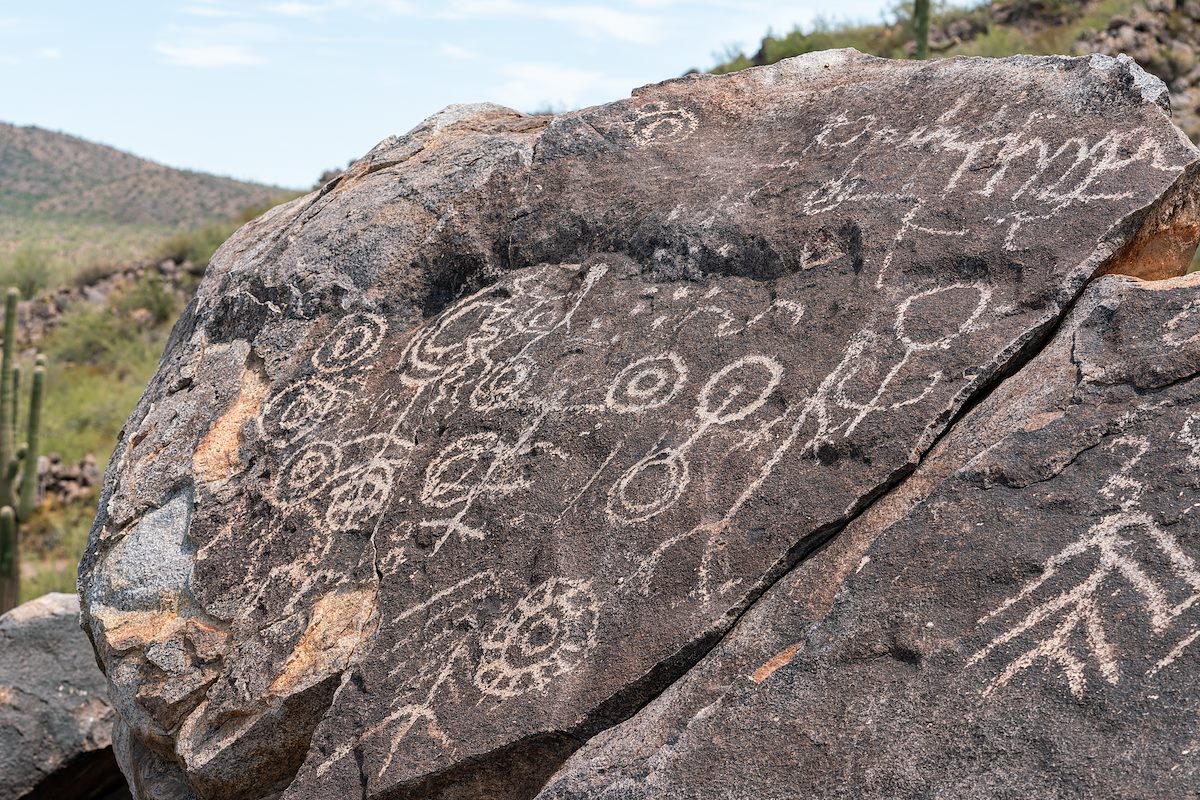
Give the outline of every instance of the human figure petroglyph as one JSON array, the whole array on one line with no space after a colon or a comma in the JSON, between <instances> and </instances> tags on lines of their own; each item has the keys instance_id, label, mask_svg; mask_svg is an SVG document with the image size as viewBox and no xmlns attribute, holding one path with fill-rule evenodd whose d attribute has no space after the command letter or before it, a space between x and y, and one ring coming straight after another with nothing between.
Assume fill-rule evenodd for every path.
<instances>
[{"instance_id":1,"label":"human figure petroglyph","mask_svg":"<svg viewBox=\"0 0 1200 800\"><path fill-rule=\"evenodd\" d=\"M714 598L714 588L722 592L738 585L713 569L714 561L720 559L735 516L755 495L790 451L807 458L837 438L848 439L870 415L891 413L924 400L943 379L939 373L930 374L925 388L901 400L887 398L893 383L918 353L947 348L976 327L991 302L991 288L981 284L956 284L919 291L900 302L893 319L891 340L902 347L902 352L871 387L866 401L854 400L850 386L864 374L864 367L882 348L886 335L867 328L852 338L838 364L803 403L792 406L744 438L745 448L766 450L756 473L719 518L706 520L668 538L643 560L635 574L635 584L645 590L664 556L674 548L697 537L705 542L697 590L704 603ZM643 522L660 513L677 501L689 479L686 452L698 436L695 432L684 446L657 451L637 463L615 486L609 501L610 520L629 524ZM725 425L745 418L760 408L783 375L779 364L763 357L748 357L725 367L710 379L699 397L696 414L701 420L700 435L711 425ZM933 298L948 292L969 292L978 298L963 319L942 319L923 334L916 332L915 317L942 314ZM734 369L752 363L760 365L770 376L756 394L735 383L724 394L717 388ZM639 503L628 502L629 484L636 475L654 469L662 473L664 492ZM735 406L735 400L745 392L754 399ZM724 399L714 409L712 396L723 394ZM613 510L622 506L631 513L626 517Z\"/></svg>"},{"instance_id":2,"label":"human figure petroglyph","mask_svg":"<svg viewBox=\"0 0 1200 800\"><path fill-rule=\"evenodd\" d=\"M1152 637L1163 636L1178 618L1200 601L1200 564L1181 547L1177 539L1139 506L1147 487L1132 472L1151 447L1149 438L1126 434L1107 445L1111 451L1123 450L1126 456L1121 469L1108 478L1098 493L1120 509L1104 516L1082 536L1045 562L1042 573L978 621L980 627L997 622L1054 586L1060 574L1069 574L1070 566L1092 558L1097 565L1073 585L1037 603L971 656L967 666L978 664L995 652L1012 652L1012 646L1022 649L1007 657L1004 667L982 690L987 697L1041 661L1060 670L1075 698L1083 697L1088 685L1087 669L1090 662L1108 684L1116 684L1122 677L1120 652L1113 643L1111 631L1117 622L1106 612L1105 602L1125 584L1137 594ZM1164 564L1167 568L1162 578L1138 562L1143 559ZM1153 674L1179 656L1169 654L1148 672ZM1072 644L1077 638L1086 644L1087 652L1079 655ZM1021 644L1032 636L1032 645Z\"/></svg>"}]
</instances>

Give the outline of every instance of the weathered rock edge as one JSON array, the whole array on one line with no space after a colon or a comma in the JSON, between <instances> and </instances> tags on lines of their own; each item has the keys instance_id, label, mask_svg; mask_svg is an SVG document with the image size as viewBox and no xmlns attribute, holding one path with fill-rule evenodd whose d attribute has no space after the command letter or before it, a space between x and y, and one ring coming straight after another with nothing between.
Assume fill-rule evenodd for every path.
<instances>
[{"instance_id":1,"label":"weathered rock edge","mask_svg":"<svg viewBox=\"0 0 1200 800\"><path fill-rule=\"evenodd\" d=\"M586 216L561 219L546 209L576 191L575 175L557 176L544 165L611 143L602 132L605 112L632 120L625 136L665 131L677 139L695 135L696 115L667 103L691 89L767 85L783 79L829 79L834 68L856 75L881 67L881 62L854 54L819 54L730 78L690 79L640 90L634 100L546 121L492 108L449 109L403 139L386 141L321 193L276 210L243 229L220 253L197 298L172 336L163 365L121 439L80 576L87 626L114 687L114 700L131 732L125 757L127 772L170 773L175 760L187 762L187 779L176 773L180 795L261 796L246 780L245 749L213 749L201 738L183 747L176 739L190 736L199 718L190 708L214 683L228 655L226 611L219 603L201 607L193 595L194 509L205 494L216 504L236 503L242 427L257 411L291 354L324 311L355 304L349 299L382 288L392 316L429 319L466 292L502 279L506 272L542 263L585 263L588 252L627 252L627 257L605 256L591 268L649 273L652 280L701 282L744 271L755 281L779 276L779 269L751 238L741 261L721 262L719 235L711 248L703 225L683 230L680 242L615 236L615 231L586 232ZM523 741L539 742L537 758L545 758L544 741L557 760L589 735L631 714L695 662L774 579L905 476L955 417L1036 350L1093 273L1135 270L1148 263L1164 275L1185 264L1196 227L1193 150L1180 140L1174 178L1097 231L1096 243L1043 287L1038 316L977 368L982 376L964 383L915 439L909 455L844 498L841 509L771 558L735 599L676 650L678 661L660 654L649 671L633 672L613 697L572 721L564 719L458 761L382 788L390 793L444 791L437 778L479 768L480 759L508 755ZM299 764L286 759L302 752L331 702L352 690L365 647L375 636L382 567L373 533L361 574L318 599L306 620L326 620L340 644L286 659L275 682L287 675L284 702L253 709L222 699L233 719L249 719L232 743L267 739L278 762L251 772L260 787L287 785ZM466 189L465 206L482 191L516 199L516 213L496 216L483 202L484 216L468 227L445 215L427 227L438 246L456 255L433 263L406 237L385 247L388 262L415 266L399 273L362 254L363 231L341 238L339 256L304 262L305 228L318 228L317 241L337 234L321 214L343 193L420 159L427 172L456 167L467 153L476 154L453 184ZM1010 58L1001 69L1108 71L1143 103L1160 103L1162 88L1124 61ZM928 76L991 66L977 60L936 65L894 65L904 75ZM175 684L166 695L136 697L150 663ZM495 165L541 165L551 191L509 175ZM376 209L371 223L411 225L413 214ZM534 774L510 789L524 795L541 782ZM347 775L367 791L362 752L356 752L360 775ZM201 332L198 357L188 356L185 345ZM291 796L304 796L315 783L292 783ZM253 677L241 672L234 679L252 687ZM288 672L294 662L319 669ZM598 138L579 144L589 128ZM434 182L432 198L445 200Z\"/></svg>"}]
</instances>

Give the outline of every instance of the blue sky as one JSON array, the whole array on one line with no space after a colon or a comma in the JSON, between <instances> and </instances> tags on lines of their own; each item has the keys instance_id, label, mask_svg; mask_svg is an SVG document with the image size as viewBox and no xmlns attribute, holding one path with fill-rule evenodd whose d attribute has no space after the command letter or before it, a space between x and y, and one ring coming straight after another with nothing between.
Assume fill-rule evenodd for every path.
<instances>
[{"instance_id":1,"label":"blue sky","mask_svg":"<svg viewBox=\"0 0 1200 800\"><path fill-rule=\"evenodd\" d=\"M822 15L839 20L879 20L887 3L876 0L843 0L834 7L816 0L692 0L589 0L575 3L534 0L241 0L167 0L119 2L88 0L0 0L0 121L36 125L75 134L172 165L295 187L310 186L324 168L342 165L391 133L402 133L448 103L490 101L524 110L573 108L618 99L637 86L677 76L690 67L709 68L728 45L753 51L768 28L783 32Z\"/></svg>"}]
</instances>

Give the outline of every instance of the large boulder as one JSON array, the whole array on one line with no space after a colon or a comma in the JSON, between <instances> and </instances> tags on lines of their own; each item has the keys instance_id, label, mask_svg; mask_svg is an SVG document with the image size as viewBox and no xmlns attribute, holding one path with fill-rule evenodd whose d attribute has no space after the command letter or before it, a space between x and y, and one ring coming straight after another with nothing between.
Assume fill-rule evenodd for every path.
<instances>
[{"instance_id":1,"label":"large boulder","mask_svg":"<svg viewBox=\"0 0 1200 800\"><path fill-rule=\"evenodd\" d=\"M114 454L79 580L86 620L119 713L118 754L142 797L530 797L580 744L633 714L691 668L770 585L908 476L960 415L1039 349L1092 277L1110 271L1159 278L1183 271L1196 244L1195 150L1168 120L1165 87L1126 59L1025 58L904 64L836 50L724 77L696 76L640 89L629 100L549 118L488 106L453 107L374 149L335 182L246 226L218 252Z\"/></svg>"},{"instance_id":2,"label":"large boulder","mask_svg":"<svg viewBox=\"0 0 1200 800\"><path fill-rule=\"evenodd\" d=\"M699 666L631 720L589 741L539 796L539 800L728 797L1166 798L1194 796L1200 783L1200 696L1194 691L1200 668L1200 277L1199 273L1168 282L1148 283L1116 276L1096 281L1043 352L958 423L902 488L855 522L825 549L780 580Z\"/></svg>"},{"instance_id":3,"label":"large boulder","mask_svg":"<svg viewBox=\"0 0 1200 800\"><path fill-rule=\"evenodd\" d=\"M112 751L112 727L115 716L107 699L107 684L87 640L79 628L79 603L75 595L49 594L20 606L0 616L0 800L111 800L129 796Z\"/></svg>"}]
</instances>

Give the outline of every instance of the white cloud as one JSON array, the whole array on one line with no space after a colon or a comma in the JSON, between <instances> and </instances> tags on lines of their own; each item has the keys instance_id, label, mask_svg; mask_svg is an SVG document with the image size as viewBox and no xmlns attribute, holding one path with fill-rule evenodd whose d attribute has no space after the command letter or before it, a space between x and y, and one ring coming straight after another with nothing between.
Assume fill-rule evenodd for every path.
<instances>
[{"instance_id":1,"label":"white cloud","mask_svg":"<svg viewBox=\"0 0 1200 800\"><path fill-rule=\"evenodd\" d=\"M477 17L503 17L565 23L575 28L578 33L594 38L609 38L640 44L659 42L663 37L666 22L662 18L646 14L626 11L595 4L577 5L553 2L524 2L520 0L450 0L441 16L454 18Z\"/></svg>"},{"instance_id":2,"label":"white cloud","mask_svg":"<svg viewBox=\"0 0 1200 800\"><path fill-rule=\"evenodd\" d=\"M331 11L380 11L391 14L410 15L417 13L416 7L407 0L327 0L327 2L305 2L301 0L285 0L268 5L265 10L284 16L306 18L314 18L322 16Z\"/></svg>"},{"instance_id":3,"label":"white cloud","mask_svg":"<svg viewBox=\"0 0 1200 800\"><path fill-rule=\"evenodd\" d=\"M312 18L323 14L332 6L326 5L301 2L281 2L268 7L268 10L284 16Z\"/></svg>"},{"instance_id":4,"label":"white cloud","mask_svg":"<svg viewBox=\"0 0 1200 800\"><path fill-rule=\"evenodd\" d=\"M640 44L655 43L663 37L662 22L659 18L642 14L625 12L600 6L553 6L547 8L537 7L534 15L550 20L561 21L573 24L580 33L598 38L596 34L603 34L615 39Z\"/></svg>"},{"instance_id":5,"label":"white cloud","mask_svg":"<svg viewBox=\"0 0 1200 800\"><path fill-rule=\"evenodd\" d=\"M371 0L370 4L384 11L395 14L403 14L407 15L416 13L417 9L411 1L407 0Z\"/></svg>"},{"instance_id":6,"label":"white cloud","mask_svg":"<svg viewBox=\"0 0 1200 800\"><path fill-rule=\"evenodd\" d=\"M439 46L439 50L441 54L447 57L460 60L473 60L478 57L476 53L460 46L446 42L442 42Z\"/></svg>"},{"instance_id":7,"label":"white cloud","mask_svg":"<svg viewBox=\"0 0 1200 800\"><path fill-rule=\"evenodd\" d=\"M232 18L245 16L242 12L214 5L195 5L182 8L182 12L189 15L212 18Z\"/></svg>"},{"instance_id":8,"label":"white cloud","mask_svg":"<svg viewBox=\"0 0 1200 800\"><path fill-rule=\"evenodd\" d=\"M60 59L62 57L62 53L59 48L51 47L42 47L37 50L37 54L39 58L50 60Z\"/></svg>"},{"instance_id":9,"label":"white cloud","mask_svg":"<svg viewBox=\"0 0 1200 800\"><path fill-rule=\"evenodd\" d=\"M165 58L168 63L181 66L208 68L241 65L252 65L264 63L264 59L250 52L245 46L226 44L202 44L198 43L180 44L161 43L154 44L154 50Z\"/></svg>"},{"instance_id":10,"label":"white cloud","mask_svg":"<svg viewBox=\"0 0 1200 800\"><path fill-rule=\"evenodd\" d=\"M493 101L527 112L548 109L562 110L574 108L603 99L622 96L627 93L627 81L613 78L600 72L573 69L554 64L534 63L518 63L502 67L501 71L506 80L490 92Z\"/></svg>"}]
</instances>

